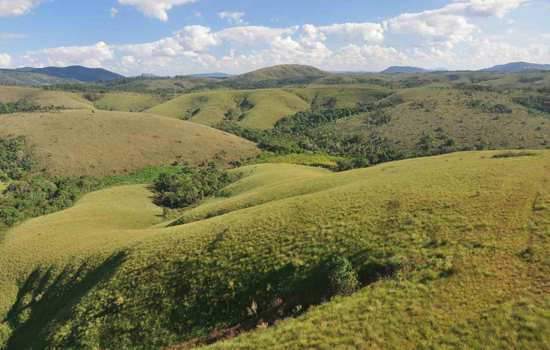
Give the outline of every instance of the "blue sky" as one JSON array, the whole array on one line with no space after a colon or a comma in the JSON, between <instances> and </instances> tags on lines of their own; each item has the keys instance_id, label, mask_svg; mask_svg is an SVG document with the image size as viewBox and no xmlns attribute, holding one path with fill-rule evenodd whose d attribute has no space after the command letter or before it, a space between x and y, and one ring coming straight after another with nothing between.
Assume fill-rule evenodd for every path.
<instances>
[{"instance_id":1,"label":"blue sky","mask_svg":"<svg viewBox=\"0 0 550 350\"><path fill-rule=\"evenodd\" d=\"M291 63L311 64L327 70L379 70L391 65L414 65L429 68L472 69L517 60L550 63L550 0L426 0L422 1L312 0L102 0L0 0L0 67L63 65L79 64L110 69L129 75L148 73L167 75L217 71L238 73L274 64Z\"/></svg>"}]
</instances>

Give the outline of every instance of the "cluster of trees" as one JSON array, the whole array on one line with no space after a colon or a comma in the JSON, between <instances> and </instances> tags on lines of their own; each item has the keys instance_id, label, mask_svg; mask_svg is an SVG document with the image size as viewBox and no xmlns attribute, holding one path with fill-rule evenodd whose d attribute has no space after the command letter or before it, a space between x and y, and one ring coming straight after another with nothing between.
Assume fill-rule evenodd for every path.
<instances>
[{"instance_id":1,"label":"cluster of trees","mask_svg":"<svg viewBox=\"0 0 550 350\"><path fill-rule=\"evenodd\" d=\"M47 106L41 106L33 103L27 100L23 99L15 102L5 102L7 103L0 102L0 114L20 113L27 112L36 112L40 111L41 112L54 111L60 109L60 108L53 105Z\"/></svg>"},{"instance_id":2,"label":"cluster of trees","mask_svg":"<svg viewBox=\"0 0 550 350\"><path fill-rule=\"evenodd\" d=\"M15 137L17 138L0 139L0 182L4 182L10 180L19 180L32 169L34 163L30 155L27 153L25 139L22 137Z\"/></svg>"},{"instance_id":3,"label":"cluster of trees","mask_svg":"<svg viewBox=\"0 0 550 350\"><path fill-rule=\"evenodd\" d=\"M39 176L30 176L23 179L10 183L0 197L0 226L5 226L9 227L28 218L44 215L50 213L72 206L77 199L83 194L97 188L99 182L92 178L65 178L49 179Z\"/></svg>"},{"instance_id":4,"label":"cluster of trees","mask_svg":"<svg viewBox=\"0 0 550 350\"><path fill-rule=\"evenodd\" d=\"M550 113L550 91L545 90L541 89L539 94L535 94L514 98L514 102L522 105L530 109L546 113Z\"/></svg>"},{"instance_id":5,"label":"cluster of trees","mask_svg":"<svg viewBox=\"0 0 550 350\"><path fill-rule=\"evenodd\" d=\"M216 194L224 187L236 180L235 175L231 175L226 171L218 169L214 163L209 163L198 168L193 168L183 165L177 173L161 173L158 178L154 181L153 188L156 195L155 202L161 206L173 209L187 207L198 203L205 198Z\"/></svg>"},{"instance_id":6,"label":"cluster of trees","mask_svg":"<svg viewBox=\"0 0 550 350\"><path fill-rule=\"evenodd\" d=\"M371 122L375 125L381 125L390 121L391 117L382 111L377 104L365 104L351 108L329 109L318 111L300 112L293 116L281 119L272 130L256 130L246 129L230 122L221 123L218 128L256 142L259 147L267 151L279 154L308 153L322 153L349 158L337 167L342 170L370 165L392 160L401 159L402 155L394 148L389 140L374 133L367 135L340 135L331 128L324 128L325 125L343 118L348 118L362 113L371 112L371 116L367 118L367 122ZM390 103L401 103L396 100Z\"/></svg>"},{"instance_id":7,"label":"cluster of trees","mask_svg":"<svg viewBox=\"0 0 550 350\"><path fill-rule=\"evenodd\" d=\"M91 178L61 178L49 179L34 172L34 162L27 150L25 140L23 137L0 139L0 180L9 184L0 196L0 227L9 227L27 218L47 214L70 206L79 198L81 194L89 191L97 187L100 182Z\"/></svg>"},{"instance_id":8,"label":"cluster of trees","mask_svg":"<svg viewBox=\"0 0 550 350\"><path fill-rule=\"evenodd\" d=\"M485 113L504 114L509 114L513 112L511 108L505 105L501 104L488 104L481 100L477 99L473 99L468 101L466 105L470 108L476 109L481 111Z\"/></svg>"}]
</instances>

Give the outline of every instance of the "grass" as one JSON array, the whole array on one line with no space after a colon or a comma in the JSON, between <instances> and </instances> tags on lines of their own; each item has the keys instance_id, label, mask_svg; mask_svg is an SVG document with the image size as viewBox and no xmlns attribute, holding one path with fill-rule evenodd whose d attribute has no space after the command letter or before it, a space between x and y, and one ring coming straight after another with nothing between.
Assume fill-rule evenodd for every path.
<instances>
[{"instance_id":1,"label":"grass","mask_svg":"<svg viewBox=\"0 0 550 350\"><path fill-rule=\"evenodd\" d=\"M233 118L239 125L254 128L263 129L272 127L278 120L286 116L308 108L308 104L296 95L277 89L266 89L268 90L240 91L220 91L186 94L154 107L147 111L151 113L182 119L213 126L229 118ZM243 101L247 101L248 105L244 105Z\"/></svg>"},{"instance_id":2,"label":"grass","mask_svg":"<svg viewBox=\"0 0 550 350\"><path fill-rule=\"evenodd\" d=\"M309 154L305 153L299 154L293 154L281 155L264 153L254 162L261 163L269 163L278 164L276 163L293 164L302 165L316 167L320 167L330 169L335 169L339 160L345 159L341 157L327 155L323 154Z\"/></svg>"},{"instance_id":3,"label":"grass","mask_svg":"<svg viewBox=\"0 0 550 350\"><path fill-rule=\"evenodd\" d=\"M396 149L407 154L417 151L420 139L426 134L448 137L453 140L457 149L512 149L523 148L528 149L547 148L550 144L550 124L546 115L533 115L525 108L512 102L511 98L503 94L481 91L464 91L444 85L434 85L417 88L400 90L396 94L402 97L404 103L383 110L392 119L388 122L380 125L369 124L370 113L346 119L324 126L327 130L332 130L342 135L367 135L375 134L389 139ZM511 113L498 113L487 111L488 107L500 105L510 109Z\"/></svg>"},{"instance_id":4,"label":"grass","mask_svg":"<svg viewBox=\"0 0 550 350\"><path fill-rule=\"evenodd\" d=\"M194 165L206 160L216 159L222 164L238 159L257 156L258 152L255 145L240 138L205 126L149 114L99 111L73 110L59 113L36 113L7 115L2 117L2 126L0 136L19 135L25 136L32 149L34 157L47 172L54 175L84 175L103 176L128 174L147 167L169 164L175 161L186 161Z\"/></svg>"},{"instance_id":5,"label":"grass","mask_svg":"<svg viewBox=\"0 0 550 350\"><path fill-rule=\"evenodd\" d=\"M0 102L16 102L21 100L25 100L42 107L50 107L48 106L62 107L68 109L91 109L92 107L90 103L80 96L76 94L65 92L50 91L34 88L7 86L0 86Z\"/></svg>"},{"instance_id":6,"label":"grass","mask_svg":"<svg viewBox=\"0 0 550 350\"><path fill-rule=\"evenodd\" d=\"M519 157L536 156L537 154L536 152L522 151L510 151L506 152L501 152L496 154L491 157L496 159L500 158L508 158Z\"/></svg>"},{"instance_id":7,"label":"grass","mask_svg":"<svg viewBox=\"0 0 550 350\"><path fill-rule=\"evenodd\" d=\"M294 348L438 348L466 346L472 348L545 348L549 345L548 298L550 212L536 203L549 201L550 152L540 151L540 157L491 158L498 152L474 152L402 161L341 173L296 165L264 164L242 168L243 178L225 189L223 198L215 198L183 214L194 219L181 226L160 222L160 209L151 204L149 192L142 186L116 187L87 195L76 206L65 211L26 222L8 232L0 246L0 314L7 344L14 348L39 347L44 344L60 348L162 348L176 344L201 346L201 339L232 329L244 330L261 324L263 328L212 346L219 349ZM306 302L315 290L310 284L321 261L333 255L348 257L359 272L364 288L353 296L338 298L308 309ZM283 321L265 330L272 318L261 319L278 298L294 309L304 302L301 316ZM378 281L373 273L382 266L398 266L395 275ZM520 255L529 247L529 263ZM256 304L257 313L250 315L250 306Z\"/></svg>"},{"instance_id":8,"label":"grass","mask_svg":"<svg viewBox=\"0 0 550 350\"><path fill-rule=\"evenodd\" d=\"M113 92L102 95L101 98L94 102L95 107L102 110L136 112L140 112L153 107L159 104L163 101L160 97L154 95L134 93L117 92Z\"/></svg>"}]
</instances>

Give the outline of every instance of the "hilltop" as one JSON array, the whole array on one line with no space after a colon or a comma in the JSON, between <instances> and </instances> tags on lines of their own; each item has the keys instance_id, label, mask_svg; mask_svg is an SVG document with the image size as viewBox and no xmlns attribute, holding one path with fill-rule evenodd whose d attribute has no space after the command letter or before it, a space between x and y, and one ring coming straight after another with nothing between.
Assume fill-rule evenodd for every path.
<instances>
[{"instance_id":1,"label":"hilltop","mask_svg":"<svg viewBox=\"0 0 550 350\"><path fill-rule=\"evenodd\" d=\"M430 71L428 70L423 68L406 66L393 66L388 68L381 72L383 74L410 74L427 73Z\"/></svg>"},{"instance_id":2,"label":"hilltop","mask_svg":"<svg viewBox=\"0 0 550 350\"><path fill-rule=\"evenodd\" d=\"M525 62L513 62L507 64L495 66L481 70L485 72L508 73L515 73L536 70L542 71L546 71L550 70L550 64L537 64Z\"/></svg>"},{"instance_id":3,"label":"hilltop","mask_svg":"<svg viewBox=\"0 0 550 350\"><path fill-rule=\"evenodd\" d=\"M251 348L384 347L388 348L449 347L498 348L544 348L549 340L548 257L549 199L550 153L546 151L505 157L495 152L474 152L396 162L376 167L335 174L321 169L287 165L258 165L235 170L242 178L225 189L224 194L190 210L182 223L160 222L159 208L150 203L150 192L143 186L116 187L89 194L71 209L27 222L9 231L0 245L0 314L2 334L9 348L35 348L39 347L76 348L84 347L161 349L174 344L191 349L250 330L236 339L211 346L224 349ZM348 258L363 288L356 293L332 298L326 294L324 263L335 256Z\"/></svg>"},{"instance_id":4,"label":"hilltop","mask_svg":"<svg viewBox=\"0 0 550 350\"><path fill-rule=\"evenodd\" d=\"M91 68L80 66L70 66L66 67L55 67L33 68L23 68L17 69L17 71L41 74L57 78L85 82L90 82L109 81L124 78L122 75L100 68Z\"/></svg>"},{"instance_id":5,"label":"hilltop","mask_svg":"<svg viewBox=\"0 0 550 350\"><path fill-rule=\"evenodd\" d=\"M257 152L255 145L238 137L201 125L150 114L83 110L67 110L54 113L32 113L3 115L0 137L15 136L25 136L34 155L47 173L55 175L74 176L87 175L102 176L128 173L152 166L169 164L175 161L185 161L195 165L204 161L217 159L221 163L226 164L233 160L255 156Z\"/></svg>"},{"instance_id":6,"label":"hilltop","mask_svg":"<svg viewBox=\"0 0 550 350\"><path fill-rule=\"evenodd\" d=\"M274 80L285 80L289 81L294 80L301 80L321 78L330 74L314 67L303 65L296 65L290 64L288 65L280 65L264 68L231 78L233 80L241 80L251 82L256 82Z\"/></svg>"}]
</instances>

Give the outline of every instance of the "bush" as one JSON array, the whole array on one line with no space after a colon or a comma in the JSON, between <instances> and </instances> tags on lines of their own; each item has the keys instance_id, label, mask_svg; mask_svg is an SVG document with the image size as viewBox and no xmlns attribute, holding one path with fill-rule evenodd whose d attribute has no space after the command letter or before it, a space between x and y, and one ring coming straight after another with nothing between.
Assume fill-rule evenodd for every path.
<instances>
[{"instance_id":1,"label":"bush","mask_svg":"<svg viewBox=\"0 0 550 350\"><path fill-rule=\"evenodd\" d=\"M333 257L327 264L328 287L331 295L338 295L343 296L350 295L359 289L359 285L358 276L349 260L343 257Z\"/></svg>"},{"instance_id":2,"label":"bush","mask_svg":"<svg viewBox=\"0 0 550 350\"><path fill-rule=\"evenodd\" d=\"M173 209L187 207L196 204L201 201L206 197L213 195L236 179L225 171L218 170L215 165L211 163L199 169L194 169L183 166L178 173L161 173L153 185L153 189L156 194L156 204Z\"/></svg>"}]
</instances>

